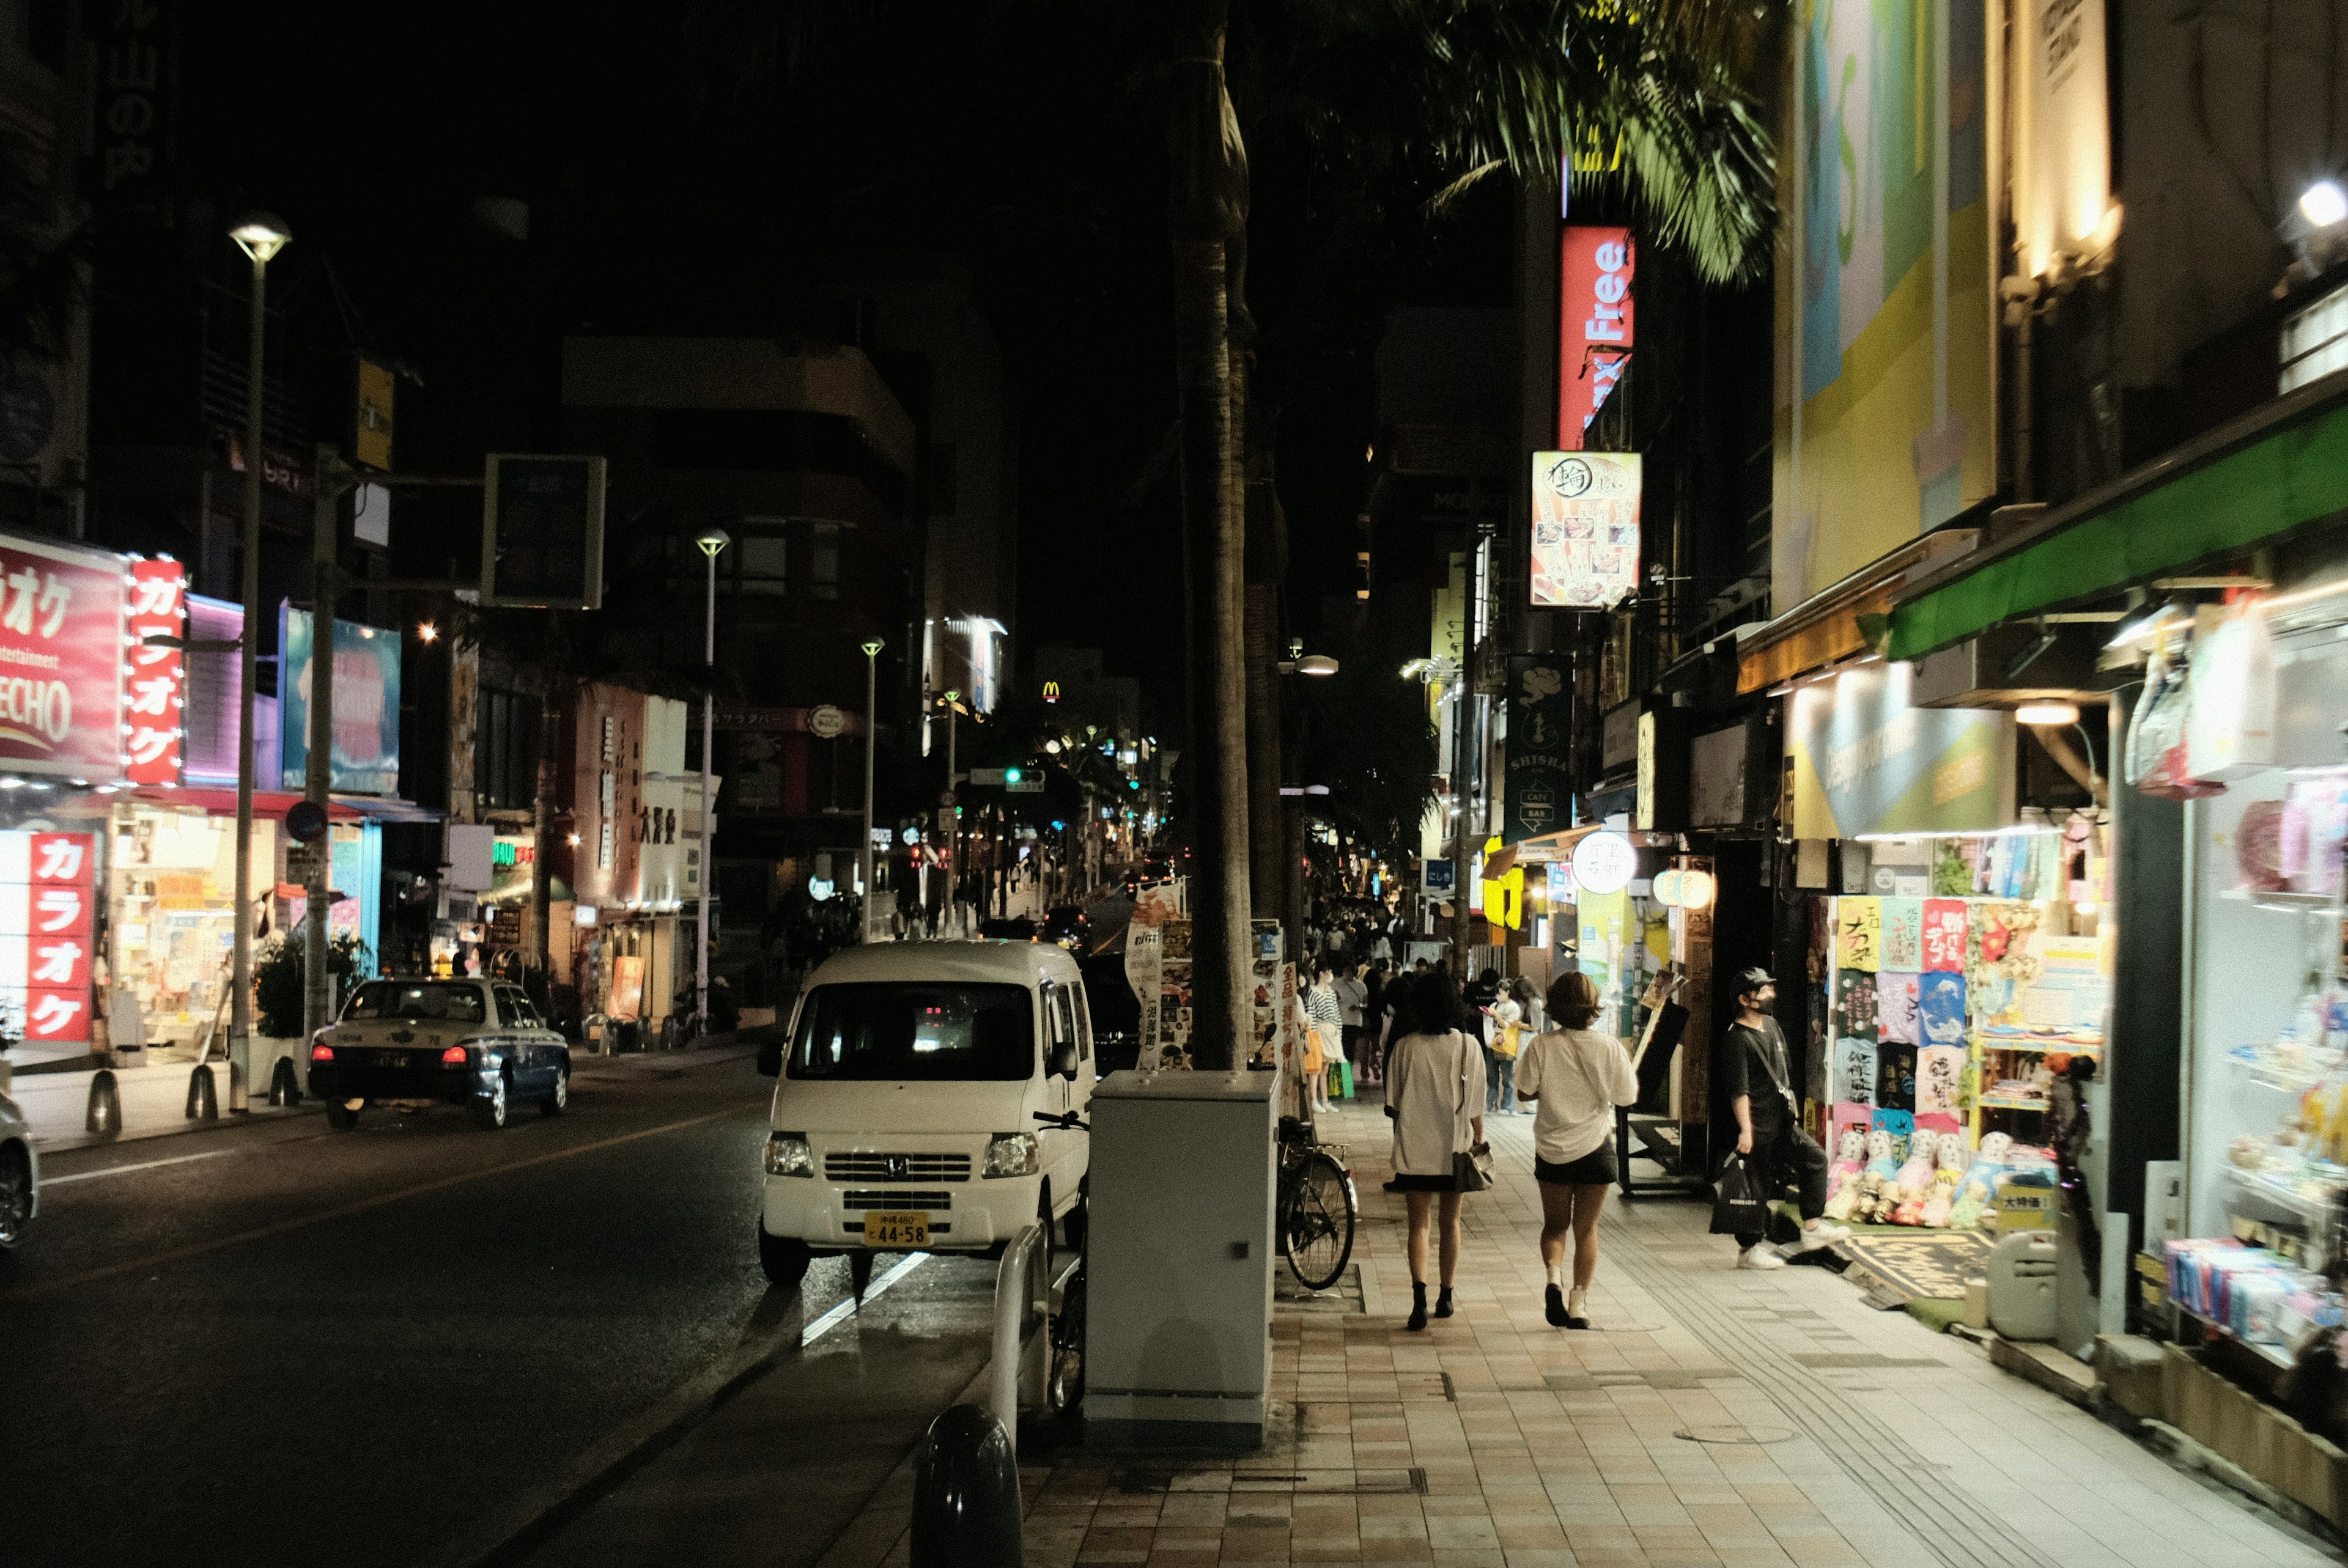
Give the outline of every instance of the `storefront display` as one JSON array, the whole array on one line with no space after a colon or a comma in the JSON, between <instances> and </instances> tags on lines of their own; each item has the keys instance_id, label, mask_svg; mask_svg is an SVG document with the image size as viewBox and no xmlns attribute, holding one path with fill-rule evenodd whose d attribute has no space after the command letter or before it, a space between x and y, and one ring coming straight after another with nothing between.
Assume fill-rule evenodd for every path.
<instances>
[{"instance_id":1,"label":"storefront display","mask_svg":"<svg viewBox=\"0 0 2348 1568\"><path fill-rule=\"evenodd\" d=\"M2106 925L2107 825L2097 814L2077 811L2057 825L2035 810L2023 827L1845 844L1844 852L1878 892L1815 899L1811 964L1828 1043L1822 1142L1837 1158L1829 1209L1840 1217L1932 1228L1999 1228L2008 1187L2034 1194L2054 1187L2050 1087L2076 1057L2101 1059L2110 987L2113 935Z\"/></svg>"}]
</instances>

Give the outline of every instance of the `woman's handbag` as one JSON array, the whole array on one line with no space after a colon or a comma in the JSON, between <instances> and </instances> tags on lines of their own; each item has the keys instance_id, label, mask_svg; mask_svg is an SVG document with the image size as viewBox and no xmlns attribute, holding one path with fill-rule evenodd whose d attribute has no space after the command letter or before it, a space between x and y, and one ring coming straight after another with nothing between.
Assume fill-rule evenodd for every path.
<instances>
[{"instance_id":1,"label":"woman's handbag","mask_svg":"<svg viewBox=\"0 0 2348 1568\"><path fill-rule=\"evenodd\" d=\"M1483 1192L1494 1185L1494 1159L1488 1143L1478 1142L1468 1151L1455 1153L1455 1190L1463 1193Z\"/></svg>"},{"instance_id":2,"label":"woman's handbag","mask_svg":"<svg viewBox=\"0 0 2348 1568\"><path fill-rule=\"evenodd\" d=\"M1766 1235L1767 1228L1767 1205L1747 1154L1733 1154L1717 1178L1715 1204L1709 1231L1715 1235Z\"/></svg>"}]
</instances>

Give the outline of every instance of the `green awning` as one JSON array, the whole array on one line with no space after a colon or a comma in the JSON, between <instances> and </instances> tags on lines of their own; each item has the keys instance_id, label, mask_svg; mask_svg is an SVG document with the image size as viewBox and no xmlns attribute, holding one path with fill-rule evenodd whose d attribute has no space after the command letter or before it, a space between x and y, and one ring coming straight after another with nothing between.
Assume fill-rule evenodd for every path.
<instances>
[{"instance_id":1,"label":"green awning","mask_svg":"<svg viewBox=\"0 0 2348 1568\"><path fill-rule=\"evenodd\" d=\"M2322 396L2282 399L2238 423L2248 429L2216 431L2188 453L2160 461L2043 519L2030 533L1969 569L1964 562L1892 610L1890 658L1906 661L1962 641L1992 627L2257 548L2296 528L2348 511L2348 387L2326 387Z\"/></svg>"}]
</instances>

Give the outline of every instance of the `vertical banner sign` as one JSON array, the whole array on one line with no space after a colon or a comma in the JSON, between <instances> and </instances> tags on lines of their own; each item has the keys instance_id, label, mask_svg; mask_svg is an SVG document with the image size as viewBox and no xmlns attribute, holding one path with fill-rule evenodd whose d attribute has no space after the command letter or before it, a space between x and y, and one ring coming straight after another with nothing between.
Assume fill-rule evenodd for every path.
<instances>
[{"instance_id":1,"label":"vertical banner sign","mask_svg":"<svg viewBox=\"0 0 2348 1568\"><path fill-rule=\"evenodd\" d=\"M0 770L110 780L122 776L121 701L126 576L122 558L30 540L0 537Z\"/></svg>"},{"instance_id":2,"label":"vertical banner sign","mask_svg":"<svg viewBox=\"0 0 2348 1568\"><path fill-rule=\"evenodd\" d=\"M1560 261L1561 288L1558 446L1575 452L1584 446L1587 430L1622 375L1633 344L1632 247L1628 228L1577 225L1564 228Z\"/></svg>"},{"instance_id":3,"label":"vertical banner sign","mask_svg":"<svg viewBox=\"0 0 2348 1568\"><path fill-rule=\"evenodd\" d=\"M1623 453L1544 452L1533 454L1531 605L1535 609L1609 610L1636 590L1640 556L1640 507L1643 473L1641 455Z\"/></svg>"},{"instance_id":4,"label":"vertical banner sign","mask_svg":"<svg viewBox=\"0 0 2348 1568\"><path fill-rule=\"evenodd\" d=\"M400 666L398 633L336 620L334 623L333 740L329 785L334 791L389 795L397 790ZM286 608L281 611L280 787L298 793L305 788L314 630L311 613Z\"/></svg>"},{"instance_id":5,"label":"vertical banner sign","mask_svg":"<svg viewBox=\"0 0 2348 1568\"><path fill-rule=\"evenodd\" d=\"M2034 275L2044 272L2058 251L2092 251L2106 236L2099 235L2111 203L2109 125L2104 0L2029 0L2014 30L2015 45L2011 53L2018 149L2014 182L2014 222L2024 264Z\"/></svg>"},{"instance_id":6,"label":"vertical banner sign","mask_svg":"<svg viewBox=\"0 0 2348 1568\"><path fill-rule=\"evenodd\" d=\"M1509 845L1570 825L1571 790L1568 761L1571 695L1565 663L1552 654L1510 656L1508 668L1503 840Z\"/></svg>"},{"instance_id":7,"label":"vertical banner sign","mask_svg":"<svg viewBox=\"0 0 2348 1568\"><path fill-rule=\"evenodd\" d=\"M124 776L137 784L175 785L181 781L185 695L185 659L181 648L147 645L149 637L184 638L186 626L186 572L182 564L169 558L133 560L129 576L122 704Z\"/></svg>"},{"instance_id":8,"label":"vertical banner sign","mask_svg":"<svg viewBox=\"0 0 2348 1568\"><path fill-rule=\"evenodd\" d=\"M487 459L481 603L495 605L595 609L601 608L606 462L602 457L492 454Z\"/></svg>"},{"instance_id":9,"label":"vertical banner sign","mask_svg":"<svg viewBox=\"0 0 2348 1568\"><path fill-rule=\"evenodd\" d=\"M95 838L88 834L10 831L0 834L0 1022L29 1042L82 1043L89 1040L90 973L94 926Z\"/></svg>"}]
</instances>

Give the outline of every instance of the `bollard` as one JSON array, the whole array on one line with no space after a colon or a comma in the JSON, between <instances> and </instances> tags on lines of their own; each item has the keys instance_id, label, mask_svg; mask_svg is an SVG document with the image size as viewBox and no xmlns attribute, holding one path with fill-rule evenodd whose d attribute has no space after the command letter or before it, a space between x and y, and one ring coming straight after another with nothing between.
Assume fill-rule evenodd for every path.
<instances>
[{"instance_id":1,"label":"bollard","mask_svg":"<svg viewBox=\"0 0 2348 1568\"><path fill-rule=\"evenodd\" d=\"M214 1077L210 1065L199 1064L192 1069L187 1096L185 1116L189 1119L217 1120L219 1115Z\"/></svg>"},{"instance_id":2,"label":"bollard","mask_svg":"<svg viewBox=\"0 0 2348 1568\"><path fill-rule=\"evenodd\" d=\"M1020 1487L1012 1441L1001 1423L983 1407L968 1403L953 1406L932 1423L917 1453L910 1546L910 1568L1021 1568L1023 1554Z\"/></svg>"},{"instance_id":3,"label":"bollard","mask_svg":"<svg viewBox=\"0 0 2348 1568\"><path fill-rule=\"evenodd\" d=\"M279 1056L273 1069L268 1101L272 1106L294 1106L300 1103L303 1097L292 1059Z\"/></svg>"},{"instance_id":4,"label":"bollard","mask_svg":"<svg viewBox=\"0 0 2348 1568\"><path fill-rule=\"evenodd\" d=\"M114 1071L101 1068L94 1073L92 1078L86 1118L86 1131L93 1134L110 1135L119 1133L121 1122L118 1089Z\"/></svg>"}]
</instances>

